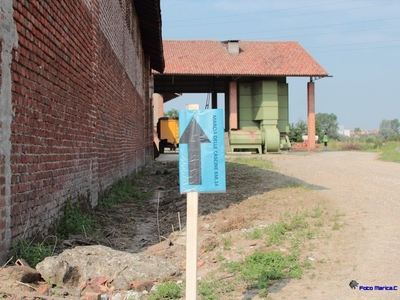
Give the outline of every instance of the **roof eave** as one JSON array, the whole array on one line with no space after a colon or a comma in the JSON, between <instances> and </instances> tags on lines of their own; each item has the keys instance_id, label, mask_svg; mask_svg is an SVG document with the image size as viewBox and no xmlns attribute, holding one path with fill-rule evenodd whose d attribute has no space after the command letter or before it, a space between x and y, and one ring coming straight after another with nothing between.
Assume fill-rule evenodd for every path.
<instances>
[{"instance_id":1,"label":"roof eave","mask_svg":"<svg viewBox=\"0 0 400 300\"><path fill-rule=\"evenodd\" d=\"M146 54L150 55L150 67L155 70L161 73L165 70L165 63L163 51L162 32L162 26L161 13L160 0L133 0L135 7L139 20L143 48Z\"/></svg>"},{"instance_id":2,"label":"roof eave","mask_svg":"<svg viewBox=\"0 0 400 300\"><path fill-rule=\"evenodd\" d=\"M261 76L278 77L318 77L333 77L326 73L318 74L264 74L266 73L260 74L233 73L229 74L225 73L221 74L217 73L164 73L160 74L159 72L153 72L154 75L163 75L167 76L168 75L173 76L171 75L180 76L227 76L225 77L232 76L246 76L250 77L254 76L257 77Z\"/></svg>"}]
</instances>

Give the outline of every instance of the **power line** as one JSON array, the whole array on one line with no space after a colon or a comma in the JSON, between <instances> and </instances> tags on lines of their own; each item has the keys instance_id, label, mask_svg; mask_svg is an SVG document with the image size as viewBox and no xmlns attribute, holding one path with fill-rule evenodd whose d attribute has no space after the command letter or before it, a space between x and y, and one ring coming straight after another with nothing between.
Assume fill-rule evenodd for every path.
<instances>
[{"instance_id":1,"label":"power line","mask_svg":"<svg viewBox=\"0 0 400 300\"><path fill-rule=\"evenodd\" d=\"M366 28L353 30L339 31L332 33L334 34L345 33L354 32L371 31L375 31L383 29L389 29L396 28L400 27L400 25L398 26L385 27L377 28ZM319 33L307 34L291 36L280 36L279 39L284 39L291 38L296 37L294 38L303 37L318 36L323 35L327 35L329 34L325 32L323 33Z\"/></svg>"},{"instance_id":2,"label":"power line","mask_svg":"<svg viewBox=\"0 0 400 300\"><path fill-rule=\"evenodd\" d=\"M400 17L392 17L394 18L389 18L373 20L354 22L343 23L335 24L331 24L316 26L310 26L293 28L281 29L268 30L260 31L243 32L235 33L235 35L259 34L271 33L273 32L292 31L296 30L313 29L321 28L336 27L350 25L361 24L377 22L385 21L394 20L400 19ZM210 35L213 36L220 36L221 34L216 35ZM228 34L223 34L221 35L226 35Z\"/></svg>"},{"instance_id":3,"label":"power line","mask_svg":"<svg viewBox=\"0 0 400 300\"><path fill-rule=\"evenodd\" d=\"M385 27L375 28L367 28L351 30L342 31L338 31L334 32L334 34L347 33L352 32L373 31L375 31L385 29L389 29L396 28L400 27L400 25L396 26ZM279 40L284 39L288 39L302 37L307 37L325 35L329 34L325 32L324 32L322 33L302 34L279 36L273 39L275 39ZM270 32L268 31L264 32L251 32L243 33L247 35L256 33L258 33L256 34ZM217 36L221 37L229 35L227 34L221 34L217 35L207 35L207 37L213 36ZM191 38L193 39L197 39L202 37L203 36L198 36L195 38ZM237 35L239 34L235 33L236 37L236 39L240 39ZM281 30L276 30L279 31Z\"/></svg>"},{"instance_id":4,"label":"power line","mask_svg":"<svg viewBox=\"0 0 400 300\"><path fill-rule=\"evenodd\" d=\"M321 51L313 51L313 54L317 53L321 53L338 52L354 51L367 50L376 49L389 48L400 47L400 44L396 45L386 46L366 47L360 48L340 49L325 50Z\"/></svg>"},{"instance_id":5,"label":"power line","mask_svg":"<svg viewBox=\"0 0 400 300\"><path fill-rule=\"evenodd\" d=\"M190 21L190 22L194 21L203 20L208 20L225 18L229 18L239 16L252 15L259 14L263 14L267 13L276 12L286 11L300 9L316 7L325 6L336 4L348 3L352 2L361 1L359 0L350 0L348 1L343 1L333 2L322 4L311 5L305 6L296 7L284 9L280 9L270 10L259 12L252 13L236 14L221 16L214 17L198 18L183 19L179 20L169 21L169 23L185 22Z\"/></svg>"},{"instance_id":6,"label":"power line","mask_svg":"<svg viewBox=\"0 0 400 300\"><path fill-rule=\"evenodd\" d=\"M210 25L225 24L234 23L253 22L259 20L267 20L281 18L289 18L295 17L312 15L326 13L339 12L353 10L363 9L389 5L395 4L399 4L399 2L394 2L390 3L386 3L368 6L357 7L353 8L348 8L336 10L327 11L323 12L312 12L299 14L285 15L265 17L258 19L252 19L231 21L218 22L210 23L206 23L206 25ZM183 25L186 27L202 26L202 24L192 22L197 19L185 20L191 23ZM163 26L163 28L175 28L182 27L182 25L177 25L173 26ZM341 1L344 2L352 2L350 1ZM261 14L259 13L251 13L254 14ZM222 18L221 15L218 19ZM320 5L314 5L317 6L322 6ZM163 24L168 23L167 21ZM336 3L341 3L340 1ZM285 10L290 10L289 8ZM247 15L246 13L242 15ZM207 18L203 18L206 20ZM355 0L353 1L359 1ZM209 19L215 19L214 18ZM312 7L314 6L309 6ZM269 11L272 12L274 11ZM172 22L174 21L169 21ZM182 22L184 21L179 21Z\"/></svg>"},{"instance_id":7,"label":"power line","mask_svg":"<svg viewBox=\"0 0 400 300\"><path fill-rule=\"evenodd\" d=\"M308 46L307 49L318 48L339 47L343 47L359 45L367 44L384 43L388 43L399 42L400 40L387 40L385 41L375 41L362 43L344 44L335 45L317 46ZM363 29L351 30L335 32L335 34L354 32L371 31L375 31L385 29L389 29L396 28L400 27L400 25L398 26L385 27L370 29L365 28ZM368 49L383 48L387 48L396 47L400 46L400 45L391 45L393 46L389 46L371 47L357 48L356 50ZM323 35L327 35L327 33L312 33L314 34L297 35L294 37L307 37ZM313 53L329 52L342 51L346 51L346 49L329 50L325 51L322 48L322 51L313 51ZM288 36L282 36L277 39L286 39L287 41ZM292 37L294 36L289 36ZM348 49L351 50L353 49Z\"/></svg>"},{"instance_id":8,"label":"power line","mask_svg":"<svg viewBox=\"0 0 400 300\"><path fill-rule=\"evenodd\" d=\"M400 42L400 40L387 40L385 41L377 41L367 42L359 43L347 44L331 45L319 46L315 46L307 47L307 49L319 48L338 47L354 46L361 45L370 44L383 43L387 43Z\"/></svg>"},{"instance_id":9,"label":"power line","mask_svg":"<svg viewBox=\"0 0 400 300\"><path fill-rule=\"evenodd\" d=\"M362 29L342 30L342 31L315 33L315 29L333 28L336 27L354 25L370 24L378 22L385 22L399 19L400 17L390 17L392 18L387 18L371 20L365 20L361 21L321 25L317 26L310 26L282 29L283 28L263 31L241 32L242 33L234 32L235 39L240 39L240 36L246 35L247 39L249 35L273 33L275 32L281 34L286 31L295 31L312 29L314 33L306 34L279 35L276 37L263 37L263 39L276 40L290 39L294 38L297 40L302 37L309 37L325 35L344 34L348 33L368 31L370 32L396 28L400 27L398 26L367 28L365 25ZM389 41L376 41L363 43L334 45L323 46L307 47L307 49L314 48L318 48L322 50L315 53L341 51L351 51L352 49L338 49L336 50L330 49L326 51L320 48L345 47L349 47L358 45L380 43L389 43L398 42L398 40L393 40ZM357 0L353 1L345 1L333 2L325 4L305 6L287 9L273 10L267 12L282 11L287 11L296 9L329 5L341 3L345 3L359 1ZM400 4L400 1L388 3L352 8L336 10L327 12L336 12L353 10L358 9L371 8L385 5ZM354 48L355 50L398 47L400 45L391 45L385 46L384 45L377 47ZM232 36L232 34L221 34L207 35L207 37L214 36L218 36L220 40L229 35ZM321 12L312 12L314 13L299 14L296 16L300 16L314 14L321 14ZM276 16L272 18L279 18L294 17L293 16ZM201 36L196 36L196 38L192 36L191 39L195 39L201 38ZM266 12L257 12L251 15L258 14ZM236 16L248 15L250 14L240 14ZM202 18L205 19L214 19L214 17L210 18ZM224 22L226 23L233 23L232 22ZM212 25L209 22L208 25ZM192 31L191 35L194 35ZM187 27L188 25L183 26Z\"/></svg>"}]
</instances>

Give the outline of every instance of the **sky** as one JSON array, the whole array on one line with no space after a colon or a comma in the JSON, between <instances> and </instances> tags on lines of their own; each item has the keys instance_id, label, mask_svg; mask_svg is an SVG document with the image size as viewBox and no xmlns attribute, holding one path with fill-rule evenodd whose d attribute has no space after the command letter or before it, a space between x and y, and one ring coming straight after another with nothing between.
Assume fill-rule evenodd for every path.
<instances>
[{"instance_id":1,"label":"sky","mask_svg":"<svg viewBox=\"0 0 400 300\"><path fill-rule=\"evenodd\" d=\"M368 130L378 129L382 120L400 119L400 0L318 0L161 0L162 34L164 40L221 40L276 41L297 41L332 77L315 80L316 113L336 114L339 125L351 130L357 128ZM289 122L307 121L307 87L308 77L288 77L289 91ZM164 112L173 109L185 109L187 104L199 104L202 109L210 95L204 94L185 94L164 104ZM223 108L223 95L218 95L218 108Z\"/></svg>"}]
</instances>

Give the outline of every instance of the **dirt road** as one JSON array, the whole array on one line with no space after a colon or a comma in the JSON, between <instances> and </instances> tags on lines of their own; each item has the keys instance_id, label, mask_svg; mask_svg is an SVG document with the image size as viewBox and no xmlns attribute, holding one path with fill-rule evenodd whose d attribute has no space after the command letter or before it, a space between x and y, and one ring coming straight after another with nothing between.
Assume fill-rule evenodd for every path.
<instances>
[{"instance_id":1,"label":"dirt road","mask_svg":"<svg viewBox=\"0 0 400 300\"><path fill-rule=\"evenodd\" d=\"M322 151L313 154L303 153L292 153L284 155L273 155L269 156L280 173L299 179L315 187L315 191L328 200L331 208L345 213L344 220L346 225L332 243L325 249L320 249L320 253L328 253L330 262L313 280L309 279L293 280L277 294L271 294L272 299L400 299L400 164L379 161L375 153ZM387 286L392 287L397 285L398 291L372 290L352 290L349 286L350 280L355 280L363 287Z\"/></svg>"},{"instance_id":2,"label":"dirt road","mask_svg":"<svg viewBox=\"0 0 400 300\"><path fill-rule=\"evenodd\" d=\"M311 212L317 207L321 207L321 216L314 219L309 217L309 229L317 231L309 238L301 239L300 263L309 262L309 266L304 266L302 278L279 281L269 288L268 300L289 300L306 299L311 300L400 299L400 164L379 161L375 153L319 151L315 153L295 152L284 154L254 155L253 157L272 161L274 168L253 167L240 163L239 155L227 155L228 164L226 193L206 193L200 195L199 208L199 266L197 275L204 281L211 279L217 283L210 289L219 292L220 300L260 300L259 290L252 290L225 270L220 268L223 262L242 261L257 250L268 251L274 250L287 254L292 246L289 239L280 244L266 246L266 237L255 239L247 239L245 234L277 222L288 213L293 216L298 212ZM155 195L155 199L142 200L105 210L101 214L102 225L99 230L113 233L100 243L116 249L131 252L149 252L171 261L183 271L176 280L185 279L186 233L186 197L179 193L177 154L170 154L147 171L145 176L136 178L138 186L144 192ZM159 248L159 234L169 237L172 242L170 247ZM351 280L357 281L359 285L368 290L348 287ZM340 214L338 228L334 229L332 218ZM376 287L384 288L397 287L398 290L377 290ZM4 279L1 284L14 288L15 280L6 285ZM17 285L19 289L31 292L28 287ZM150 247L155 244L157 250L152 252ZM158 202L160 214L158 218ZM249 158L244 154L245 161Z\"/></svg>"}]
</instances>

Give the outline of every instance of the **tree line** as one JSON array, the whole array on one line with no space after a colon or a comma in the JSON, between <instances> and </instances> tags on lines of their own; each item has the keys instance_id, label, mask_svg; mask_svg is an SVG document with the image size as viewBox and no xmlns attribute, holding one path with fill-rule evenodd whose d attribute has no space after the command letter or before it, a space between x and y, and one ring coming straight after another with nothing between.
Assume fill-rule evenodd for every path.
<instances>
[{"instance_id":1,"label":"tree line","mask_svg":"<svg viewBox=\"0 0 400 300\"><path fill-rule=\"evenodd\" d=\"M330 139L334 139L339 140L340 136L338 130L339 130L339 126L336 115L332 113L332 114L323 113L319 113L315 115L316 119L316 125L315 123L316 134L319 138L318 142L322 142L322 138L325 132ZM303 142L302 136L308 134L308 129L307 122L301 120L295 124L294 123L290 124L289 129L289 137L290 141L295 142Z\"/></svg>"},{"instance_id":2,"label":"tree line","mask_svg":"<svg viewBox=\"0 0 400 300\"><path fill-rule=\"evenodd\" d=\"M328 135L329 139L338 140L342 140L346 138L338 133L339 126L336 115L332 113L331 114L325 113L317 113L316 116L316 134L320 137L319 141L320 143L325 132ZM381 121L379 131L378 137L384 140L400 140L400 123L398 119L388 120L385 119ZM290 124L289 129L289 137L292 142L303 142L302 136L307 134L308 131L307 124L305 121L300 120L299 122ZM361 132L361 128L355 128L354 133L356 134Z\"/></svg>"},{"instance_id":3,"label":"tree line","mask_svg":"<svg viewBox=\"0 0 400 300\"><path fill-rule=\"evenodd\" d=\"M336 114L330 113L332 114L324 113L316 113L316 134L319 138L319 142L322 142L322 136L326 133L329 139L336 140L342 140L346 138L338 133L339 127ZM384 140L400 140L400 123L398 119L388 120L385 119L381 121L379 131L379 137ZM307 122L301 120L295 124L293 123L289 125L289 139L293 142L301 142L303 141L302 137L308 133ZM179 111L175 109L171 109L165 113L164 112L164 116L167 117L177 118L179 114ZM361 132L361 129L358 127L354 129L354 133L356 134Z\"/></svg>"}]
</instances>

